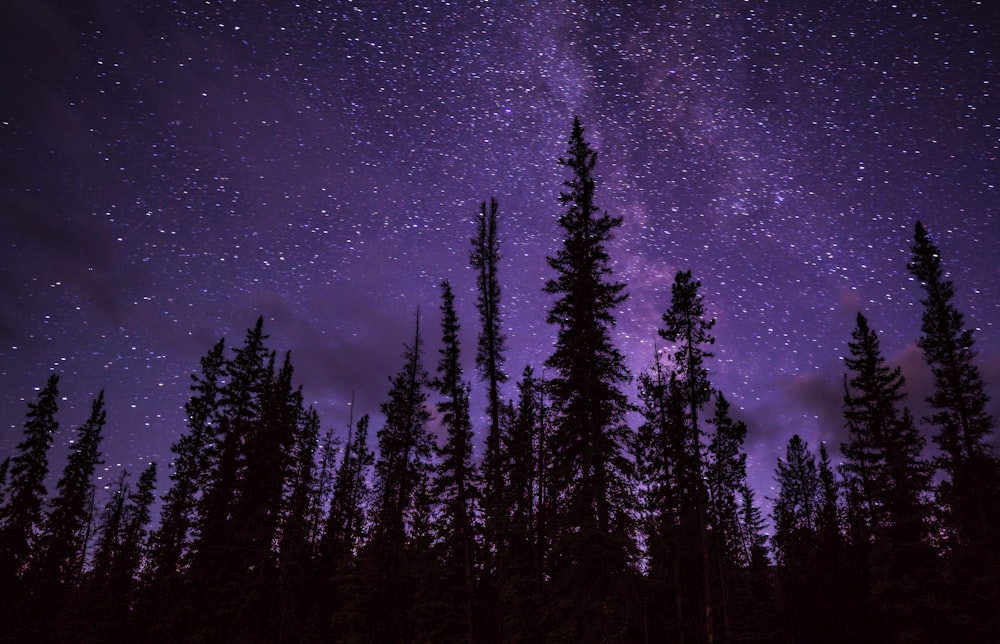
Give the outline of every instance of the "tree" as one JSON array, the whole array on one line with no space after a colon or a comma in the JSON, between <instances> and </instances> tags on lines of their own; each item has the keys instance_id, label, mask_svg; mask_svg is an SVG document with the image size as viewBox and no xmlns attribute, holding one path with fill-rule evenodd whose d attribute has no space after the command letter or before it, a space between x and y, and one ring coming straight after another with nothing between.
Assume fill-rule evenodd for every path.
<instances>
[{"instance_id":1,"label":"tree","mask_svg":"<svg viewBox=\"0 0 1000 644\"><path fill-rule=\"evenodd\" d=\"M329 509L321 541L321 557L326 562L330 575L346 562L347 557L354 555L360 544L364 518L363 504L369 493L367 486L367 472L374 463L374 455L367 447L369 417L366 413L358 420L353 437L349 434L343 457L335 475Z\"/></svg>"},{"instance_id":2,"label":"tree","mask_svg":"<svg viewBox=\"0 0 1000 644\"><path fill-rule=\"evenodd\" d=\"M460 606L465 610L453 622L464 625L460 630L471 643L476 637L473 616L474 573L473 568L474 551L473 514L475 472L472 465L472 429L469 408L469 388L462 374L459 335L460 328L454 305L454 296L449 282L445 280L442 284L442 346L437 370L439 375L432 384L443 397L436 406L446 433L446 443L438 452L440 462L431 488L433 496L441 503L438 536L441 544L446 585L456 590L449 604Z\"/></svg>"},{"instance_id":3,"label":"tree","mask_svg":"<svg viewBox=\"0 0 1000 644\"><path fill-rule=\"evenodd\" d=\"M17 446L17 453L10 462L10 481L6 489L6 501L0 509L0 587L13 590L14 584L28 565L43 518L43 503L47 493L45 483L48 472L48 452L58 427L56 416L58 408L58 376L54 374L49 377L36 402L29 402L22 440ZM6 592L0 591L5 599Z\"/></svg>"},{"instance_id":4,"label":"tree","mask_svg":"<svg viewBox=\"0 0 1000 644\"><path fill-rule=\"evenodd\" d=\"M785 458L778 461L775 477L778 488L778 496L774 503L773 516L775 531L772 541L778 571L785 629L791 641L815 641L822 637L821 624L817 618L822 602L829 601L829 597L817 596L817 568L819 564L819 551L817 534L823 500L822 484L815 457L804 440L794 434L787 444Z\"/></svg>"},{"instance_id":5,"label":"tree","mask_svg":"<svg viewBox=\"0 0 1000 644\"><path fill-rule=\"evenodd\" d=\"M118 641L133 639L137 634L131 633L132 610L138 593L137 575L145 548L156 479L156 463L150 463L141 474L134 491L130 491L126 481L128 473L123 470L117 486L105 508L98 533L98 540L85 599L91 608L88 616L76 627L92 637Z\"/></svg>"},{"instance_id":6,"label":"tree","mask_svg":"<svg viewBox=\"0 0 1000 644\"><path fill-rule=\"evenodd\" d=\"M320 592L326 591L325 606L339 606L332 620L335 635L342 639L348 634L359 634L365 630L364 606L370 598L365 578L358 574L359 567L356 556L361 547L365 516L365 505L369 497L368 474L374 462L374 454L367 448L369 417L366 413L357 421L356 428L348 424L348 436L341 462L335 473L331 497L318 552L318 569L321 576L318 585Z\"/></svg>"},{"instance_id":7,"label":"tree","mask_svg":"<svg viewBox=\"0 0 1000 644\"><path fill-rule=\"evenodd\" d=\"M917 342L934 376L935 389L926 401L936 410L929 420L939 429L934 438L943 452L943 467L951 477L967 463L989 453L988 439L995 423L986 410L988 400L975 358L973 330L966 327L963 316L953 303L955 292L953 283L945 278L939 251L919 220L915 228L915 239L908 268L924 289L921 339Z\"/></svg>"},{"instance_id":8,"label":"tree","mask_svg":"<svg viewBox=\"0 0 1000 644\"><path fill-rule=\"evenodd\" d=\"M917 342L933 376L934 390L926 399L934 411L927 420L938 429L933 439L942 452L937 462L946 475L938 490L938 500L942 508L945 543L950 550L956 594L962 598L963 611L972 611L961 619L966 623L981 625L980 630L966 633L966 640L988 639L1000 631L1000 621L994 608L1000 598L1000 561L995 544L1000 540L1000 465L989 443L996 423L986 410L988 399L975 357L973 329L967 327L963 315L954 304L955 290L952 281L946 279L939 251L922 224L917 221L908 269L924 290L921 336Z\"/></svg>"},{"instance_id":9,"label":"tree","mask_svg":"<svg viewBox=\"0 0 1000 644\"><path fill-rule=\"evenodd\" d=\"M375 465L375 495L370 538L364 554L364 565L372 598L367 607L369 612L362 621L370 631L368 636L385 641L405 639L412 630L408 621L413 595L408 556L408 540L407 521L413 517L417 491L425 487L429 472L432 447L432 440L426 426L431 416L426 406L428 378L422 359L422 344L418 311L413 342L405 347L402 368L392 379L388 400L380 407L386 421L377 434L380 456ZM400 619L389 622L383 618L388 614L398 615Z\"/></svg>"},{"instance_id":10,"label":"tree","mask_svg":"<svg viewBox=\"0 0 1000 644\"><path fill-rule=\"evenodd\" d=\"M546 320L558 327L555 349L545 364L556 372L549 383L555 422L550 442L552 463L550 472L557 526L553 544L555 595L560 601L551 607L558 638L596 640L605 637L624 637L627 626L615 585L625 573L633 552L630 511L633 505L631 487L632 465L623 452L630 439L625 417L629 405L621 387L630 380L624 357L612 342L611 331L615 325L614 310L626 300L625 284L612 280L611 262L606 247L622 219L598 214L594 202L595 182L593 173L597 155L585 140L579 119L574 119L567 155L558 162L573 173L559 199L566 208L558 220L564 232L563 246L547 261L558 276L546 283L545 292L558 296Z\"/></svg>"},{"instance_id":11,"label":"tree","mask_svg":"<svg viewBox=\"0 0 1000 644\"><path fill-rule=\"evenodd\" d=\"M226 365L224 339L220 339L206 355L201 358L201 375L192 374L191 397L185 405L188 430L170 449L174 456L170 478L173 485L164 496L159 529L153 534L150 563L152 575L158 579L179 573L187 564L186 557L192 538L192 529L197 523L196 511L209 472L206 452L214 442L219 421L220 401Z\"/></svg>"},{"instance_id":12,"label":"tree","mask_svg":"<svg viewBox=\"0 0 1000 644\"><path fill-rule=\"evenodd\" d=\"M543 427L545 412L542 388L544 384L535 376L532 367L526 366L517 385L518 394L517 405L511 402L506 409L502 425L501 444L499 516L495 519L497 527L496 579L499 602L498 628L504 641L541 642L541 623L540 608L544 575L543 565L546 547L542 523L545 484L542 452L544 448Z\"/></svg>"},{"instance_id":13,"label":"tree","mask_svg":"<svg viewBox=\"0 0 1000 644\"><path fill-rule=\"evenodd\" d=\"M707 318L702 296L699 292L701 282L692 279L691 271L678 271L671 289L671 306L663 316L664 327L658 333L664 339L676 345L672 356L675 368L676 386L675 396L679 396L683 406L682 437L680 444L683 457L680 473L682 507L680 522L696 529L694 537L700 551L701 567L701 589L689 589L699 594L702 633L704 640L710 643L714 640L714 609L711 588L711 568L707 529L707 493L702 477L704 463L701 451L701 413L711 397L712 390L705 361L715 355L706 348L715 343L711 331L716 320Z\"/></svg>"},{"instance_id":14,"label":"tree","mask_svg":"<svg viewBox=\"0 0 1000 644\"><path fill-rule=\"evenodd\" d=\"M849 440L841 448L846 461L843 466L848 490L852 548L855 556L857 597L867 596L881 611L869 613L872 627L894 637L921 628L930 614L929 607L919 608L926 598L917 591L917 575L928 575L932 558L929 546L925 496L929 490L931 470L921 457L925 441L916 428L908 409L902 409L905 382L899 367L891 368L885 364L876 332L870 328L864 314L858 313L845 363L852 375L844 375L844 412L849 431Z\"/></svg>"},{"instance_id":15,"label":"tree","mask_svg":"<svg viewBox=\"0 0 1000 644\"><path fill-rule=\"evenodd\" d=\"M57 492L45 521L37 562L33 565L32 574L41 587L54 591L50 598L58 597L55 590L62 587L71 587L77 583L83 568L95 488L93 478L96 466L101 463L100 445L106 418L104 406L104 391L93 401L90 415L77 431L77 436L65 467L57 483Z\"/></svg>"},{"instance_id":16,"label":"tree","mask_svg":"<svg viewBox=\"0 0 1000 644\"><path fill-rule=\"evenodd\" d=\"M735 604L740 593L740 568L747 566L752 562L743 558L744 553L740 511L742 492L746 485L746 456L742 451L747 429L743 421L734 421L730 415L730 404L721 392L717 392L714 415L709 422L715 427L707 450L706 479L708 495L708 521L710 529L710 543L718 587L721 613L718 617L723 627L723 638L732 637L732 613L737 612Z\"/></svg>"},{"instance_id":17,"label":"tree","mask_svg":"<svg viewBox=\"0 0 1000 644\"><path fill-rule=\"evenodd\" d=\"M471 240L470 264L477 273L477 307L480 318L480 328L476 356L476 363L480 378L487 382L488 410L490 425L487 435L484 465L484 499L485 505L487 541L495 548L495 529L493 522L498 512L498 499L501 494L499 472L501 456L500 443L502 402L500 398L500 385L508 380L503 367L505 361L506 337L502 330L502 317L500 312L501 292L498 277L498 265L501 258L499 247L498 228L498 206L496 198L491 198L488 210L485 201L481 204L477 219L477 234Z\"/></svg>"}]
</instances>

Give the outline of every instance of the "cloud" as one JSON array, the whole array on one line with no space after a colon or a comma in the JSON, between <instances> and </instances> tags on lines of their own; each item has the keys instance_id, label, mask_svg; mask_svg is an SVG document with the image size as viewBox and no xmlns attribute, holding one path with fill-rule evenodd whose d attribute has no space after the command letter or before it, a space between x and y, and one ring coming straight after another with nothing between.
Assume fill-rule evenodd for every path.
<instances>
[{"instance_id":1,"label":"cloud","mask_svg":"<svg viewBox=\"0 0 1000 644\"><path fill-rule=\"evenodd\" d=\"M22 333L35 314L49 312L36 310L46 303L51 304L52 297L40 297L42 289L65 289L67 297L62 298L60 306L67 306L70 301L95 306L100 313L114 321L122 317L123 293L143 275L142 271L131 270L126 272L117 271L119 255L109 228L96 217L82 221L65 217L48 203L31 195L14 193L0 196L0 239L4 240L5 251L0 264L0 332L11 334Z\"/></svg>"}]
</instances>

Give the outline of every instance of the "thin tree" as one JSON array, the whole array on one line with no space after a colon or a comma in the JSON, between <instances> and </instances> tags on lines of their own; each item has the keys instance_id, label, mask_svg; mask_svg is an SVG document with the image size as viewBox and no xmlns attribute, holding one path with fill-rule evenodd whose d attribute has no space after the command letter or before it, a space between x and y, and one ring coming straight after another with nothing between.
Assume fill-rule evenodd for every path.
<instances>
[{"instance_id":1,"label":"thin tree","mask_svg":"<svg viewBox=\"0 0 1000 644\"><path fill-rule=\"evenodd\" d=\"M927 420L937 429L933 439L942 452L937 461L945 476L938 489L938 500L944 510L942 518L946 543L955 566L956 592L966 598L961 603L973 613L965 618L966 622L992 626L993 633L1000 632L1000 622L995 607L1000 598L1000 561L996 547L1000 534L1000 464L989 446L995 423L987 408L988 399L975 357L973 329L967 327L964 317L954 303L955 289L951 280L946 279L939 250L922 224L918 220L908 269L924 290L921 336L917 342L933 375L934 389L926 399L934 411ZM982 639L986 631L967 633L967 639Z\"/></svg>"},{"instance_id":2,"label":"thin tree","mask_svg":"<svg viewBox=\"0 0 1000 644\"><path fill-rule=\"evenodd\" d=\"M446 433L445 445L438 449L439 464L431 488L432 495L441 503L438 534L441 544L446 581L461 589L451 603L463 606L463 615L456 621L465 622L462 631L470 643L476 639L473 613L474 574L473 567L473 513L475 472L472 463L472 430L469 406L469 387L463 378L459 337L460 327L454 304L454 295L450 284L446 279L442 284L442 345L437 369L438 375L432 384L442 397L436 406Z\"/></svg>"},{"instance_id":3,"label":"thin tree","mask_svg":"<svg viewBox=\"0 0 1000 644\"><path fill-rule=\"evenodd\" d=\"M220 339L206 355L201 358L201 375L192 374L191 397L185 405L188 430L170 449L174 456L170 478L173 484L164 496L159 529L153 534L150 565L152 575L158 579L178 573L187 566L187 554L192 538L192 530L197 522L196 510L209 472L205 453L214 441L217 429L221 393L226 364L224 339Z\"/></svg>"},{"instance_id":4,"label":"thin tree","mask_svg":"<svg viewBox=\"0 0 1000 644\"><path fill-rule=\"evenodd\" d=\"M408 557L408 521L414 517L417 490L426 488L432 451L432 439L426 428L431 415L427 407L428 375L423 365L423 341L417 312L413 342L405 347L402 368L392 379L388 400L380 406L386 421L377 434L380 456L375 465L375 489L370 538L364 553L366 572L371 579L369 586L375 594L367 606L369 613L362 621L370 637L383 640L404 639L411 630L409 620L413 595ZM388 614L396 614L400 619L390 622L383 618Z\"/></svg>"},{"instance_id":5,"label":"thin tree","mask_svg":"<svg viewBox=\"0 0 1000 644\"><path fill-rule=\"evenodd\" d=\"M703 480L704 462L701 445L701 413L711 398L712 390L705 361L715 356L707 347L715 343L711 332L716 320L707 318L702 296L699 292L701 282L692 279L691 271L678 271L671 289L671 305L663 316L664 328L659 330L659 335L676 346L672 356L677 378L677 393L682 397L684 408L682 451L685 455L680 479L683 483L682 498L690 510L682 512L682 523L697 525L697 542L700 553L702 580L700 594L703 639L710 644L714 639L714 616L711 586L711 569L707 530L707 493Z\"/></svg>"},{"instance_id":6,"label":"thin tree","mask_svg":"<svg viewBox=\"0 0 1000 644\"><path fill-rule=\"evenodd\" d=\"M500 385L508 380L503 367L505 361L506 337L502 330L501 301L501 291L498 276L498 265L501 258L498 231L498 204L496 198L491 198L488 208L486 202L481 203L476 223L476 234L471 240L470 264L477 274L477 287L478 293L476 303L480 319L480 328L476 356L476 364L480 378L487 383L488 412L490 424L487 435L483 477L486 529L486 537L489 545L495 548L496 530L494 522L498 513L498 498L502 492L499 474L501 456L500 445L502 402L500 396Z\"/></svg>"}]
</instances>

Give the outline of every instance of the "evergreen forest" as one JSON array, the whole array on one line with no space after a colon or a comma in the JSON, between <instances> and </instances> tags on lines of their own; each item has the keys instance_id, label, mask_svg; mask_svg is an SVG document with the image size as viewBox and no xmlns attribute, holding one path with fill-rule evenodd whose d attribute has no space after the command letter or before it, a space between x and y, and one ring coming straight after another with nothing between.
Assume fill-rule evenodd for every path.
<instances>
[{"instance_id":1,"label":"evergreen forest","mask_svg":"<svg viewBox=\"0 0 1000 644\"><path fill-rule=\"evenodd\" d=\"M992 449L994 425L976 358L974 331L955 304L955 288L930 233L916 221L907 264L922 316L918 346L934 383L926 419L910 412L902 369L885 360L878 334L861 311L845 345L842 409L848 439L834 450L791 436L774 469L773 513L747 482L746 428L711 378L715 338L699 280L689 271L676 272L656 340L659 350L642 373L631 374L615 341L616 312L628 299L627 285L615 276L608 245L623 220L598 208L595 179L596 154L575 119L563 158L559 243L549 258L552 305L546 316L557 337L543 365L510 365L503 321L502 219L496 198L483 203L471 224L468 269L476 273L478 320L459 320L452 285L440 283L441 299L417 313L380 408L380 427L366 415L352 418L346 431L325 431L295 380L292 358L269 347L262 318L235 343L222 338L193 366L185 424L168 463L121 475L109 495L98 494L95 477L106 419L102 392L96 395L87 421L72 430L71 451L61 472L51 467L48 455L59 428L59 376L53 373L27 405L20 441L0 464L0 640L23 642L821 642L1000 642L1000 462ZM478 325L477 346L460 346L460 324ZM463 372L463 350L475 355L476 373ZM439 441L429 429L433 422L446 432ZM475 387L487 405L474 409ZM439 351L424 350L430 336Z\"/></svg>"}]
</instances>

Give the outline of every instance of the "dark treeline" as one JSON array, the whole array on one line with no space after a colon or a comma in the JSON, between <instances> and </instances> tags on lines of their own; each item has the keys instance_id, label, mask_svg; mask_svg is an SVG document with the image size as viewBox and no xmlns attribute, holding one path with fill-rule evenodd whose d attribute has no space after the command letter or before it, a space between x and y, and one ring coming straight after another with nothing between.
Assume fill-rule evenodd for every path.
<instances>
[{"instance_id":1,"label":"dark treeline","mask_svg":"<svg viewBox=\"0 0 1000 644\"><path fill-rule=\"evenodd\" d=\"M160 523L153 529L156 467L121 475L108 499L96 498L94 477L105 419L103 393L73 437L70 456L50 493L48 452L57 431L58 376L53 375L28 406L22 441L0 467L0 631L5 641L242 642L880 642L989 641L1000 637L1000 476L973 342L931 237L917 222L909 266L923 306L921 348L934 382L929 418L915 418L907 406L905 378L881 353L878 335L861 312L847 344L842 407L848 435L836 468L827 449L792 436L776 468L772 537L746 477L745 424L733 417L727 397L711 383L714 320L708 318L699 283L688 270L676 273L649 367L634 377L614 341L615 312L628 298L625 284L615 279L607 245L622 221L595 206L595 154L575 120L565 156L561 246L548 261L555 275L544 288L555 300L547 319L558 335L545 365L525 366L509 389L502 319L498 205L493 199L479 210L469 256L478 284L477 374L464 374L454 294L448 282L441 283L439 352L425 352L427 325L419 313L380 411L384 424L372 429L367 415L352 419L345 436L321 433L320 420L294 383L292 359L269 348L261 319L234 348L221 339L201 360L186 407L186 430L174 446L166 492L159 495ZM484 387L488 404L481 429L469 404L472 387ZM481 463L471 457L477 434L486 442ZM436 442L428 427L435 417L447 434ZM631 402L625 391L635 377L639 396Z\"/></svg>"}]
</instances>

